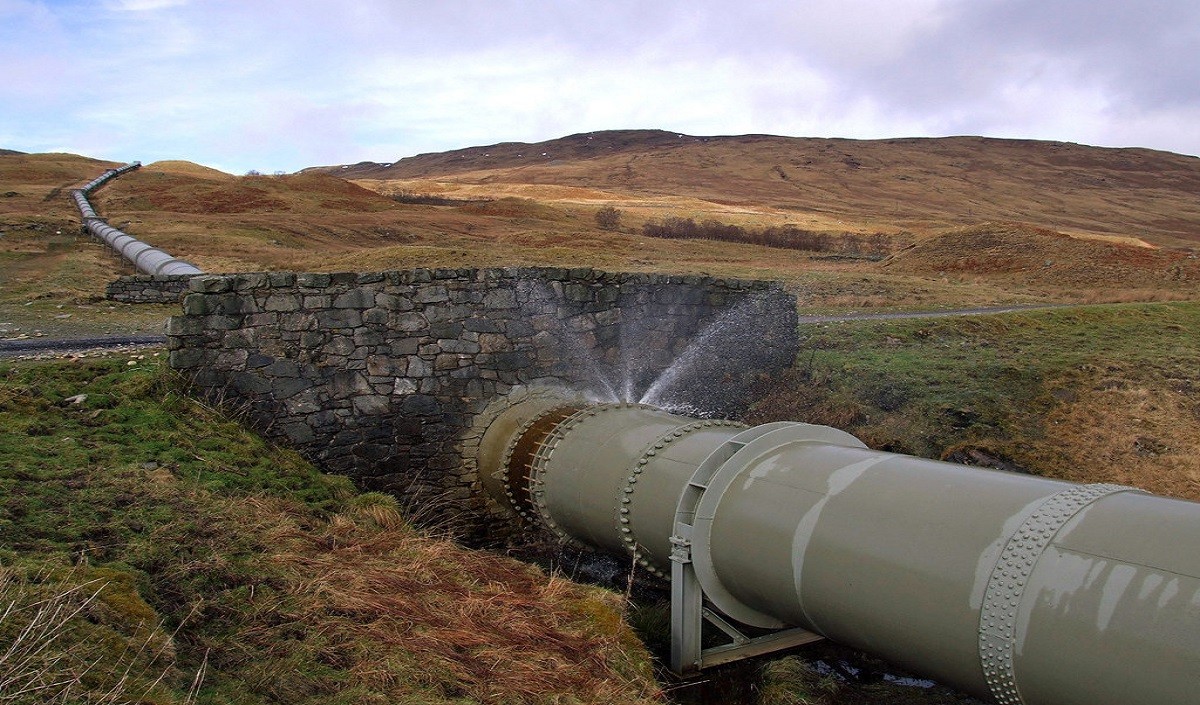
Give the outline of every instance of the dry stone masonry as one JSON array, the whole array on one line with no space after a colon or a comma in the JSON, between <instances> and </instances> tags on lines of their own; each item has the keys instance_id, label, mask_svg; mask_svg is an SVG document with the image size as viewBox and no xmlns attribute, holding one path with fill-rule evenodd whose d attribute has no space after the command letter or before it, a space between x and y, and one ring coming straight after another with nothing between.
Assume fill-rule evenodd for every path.
<instances>
[{"instance_id":1,"label":"dry stone masonry","mask_svg":"<svg viewBox=\"0 0 1200 705\"><path fill-rule=\"evenodd\" d=\"M182 313L168 323L170 361L209 396L238 403L262 432L295 447L327 471L349 474L362 488L392 492L440 509L442 521L452 514L471 525L484 510L473 468L462 449L478 441L472 421L491 399L531 385L558 384L588 392L600 399L637 401L650 391L653 401L708 414L734 415L743 410L755 388L792 364L797 350L795 300L774 283L701 277L608 273L586 268L513 268L505 269L424 269L367 273L261 273L191 278Z\"/></svg>"},{"instance_id":2,"label":"dry stone masonry","mask_svg":"<svg viewBox=\"0 0 1200 705\"><path fill-rule=\"evenodd\" d=\"M106 299L127 303L177 303L188 290L188 284L193 275L188 274L176 275L159 275L139 274L122 276L106 286Z\"/></svg>"}]
</instances>

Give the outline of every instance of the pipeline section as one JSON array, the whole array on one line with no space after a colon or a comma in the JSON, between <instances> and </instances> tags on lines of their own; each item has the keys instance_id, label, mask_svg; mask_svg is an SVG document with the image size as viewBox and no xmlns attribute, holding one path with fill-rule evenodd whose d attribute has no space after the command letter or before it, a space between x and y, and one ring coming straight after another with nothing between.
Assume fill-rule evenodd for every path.
<instances>
[{"instance_id":1,"label":"pipeline section","mask_svg":"<svg viewBox=\"0 0 1200 705\"><path fill-rule=\"evenodd\" d=\"M118 168L108 170L79 189L72 191L71 195L80 213L84 230L93 237L105 244L134 266L138 272L154 275L187 275L204 274L202 270L187 262L176 258L162 250L151 246L109 225L103 218L99 217L88 199L89 194L112 179L140 167L140 162L133 162Z\"/></svg>"},{"instance_id":2,"label":"pipeline section","mask_svg":"<svg viewBox=\"0 0 1200 705\"><path fill-rule=\"evenodd\" d=\"M789 421L750 428L728 421L695 420L649 407L536 399L517 403L497 415L484 435L477 460L486 490L511 511L570 540L609 552L626 553L656 575L696 581L711 617L763 629L800 628L866 652L984 699L1007 705L1172 705L1195 701L1200 690L1200 505L1114 485L1085 485L873 451L845 431ZM707 665L700 656L672 647L675 671L693 671Z\"/></svg>"}]
</instances>

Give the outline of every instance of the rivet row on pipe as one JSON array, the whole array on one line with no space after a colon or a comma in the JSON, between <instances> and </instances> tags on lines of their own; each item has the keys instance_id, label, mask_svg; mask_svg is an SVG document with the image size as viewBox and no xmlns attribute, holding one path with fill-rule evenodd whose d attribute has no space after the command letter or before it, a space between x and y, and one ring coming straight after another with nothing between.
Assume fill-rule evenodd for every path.
<instances>
[{"instance_id":1,"label":"rivet row on pipe","mask_svg":"<svg viewBox=\"0 0 1200 705\"><path fill-rule=\"evenodd\" d=\"M727 421L702 421L639 405L593 404L548 396L525 399L495 412L475 458L486 491L515 514L564 538L604 551L629 553L643 568L672 580L672 668L679 674L823 637L871 653L909 670L1002 705L1173 705L1196 701L1200 688L1200 503L1166 498L1121 485L1080 484L874 451L849 434L830 427L784 422L750 428ZM730 635L733 644L703 650L699 634L705 621ZM775 631L752 638L746 626Z\"/></svg>"},{"instance_id":2,"label":"rivet row on pipe","mask_svg":"<svg viewBox=\"0 0 1200 705\"><path fill-rule=\"evenodd\" d=\"M203 274L202 270L187 262L176 258L162 250L144 243L114 227L98 216L87 196L92 192L112 179L140 167L140 162L134 162L117 168L108 170L79 189L72 191L71 195L81 215L83 229L96 239L104 243L132 264L138 272L155 275L190 275Z\"/></svg>"}]
</instances>

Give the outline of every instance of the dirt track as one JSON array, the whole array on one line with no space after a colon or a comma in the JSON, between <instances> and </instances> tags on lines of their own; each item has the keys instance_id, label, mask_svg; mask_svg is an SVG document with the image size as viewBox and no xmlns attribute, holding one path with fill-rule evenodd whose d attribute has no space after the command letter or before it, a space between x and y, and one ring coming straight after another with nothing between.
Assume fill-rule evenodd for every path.
<instances>
[{"instance_id":1,"label":"dirt track","mask_svg":"<svg viewBox=\"0 0 1200 705\"><path fill-rule=\"evenodd\" d=\"M133 336L119 336L64 338L33 338L0 340L0 358L48 354L51 358L69 354L103 350L112 351L130 351L143 348L164 346L167 340L163 335L135 335Z\"/></svg>"}]
</instances>

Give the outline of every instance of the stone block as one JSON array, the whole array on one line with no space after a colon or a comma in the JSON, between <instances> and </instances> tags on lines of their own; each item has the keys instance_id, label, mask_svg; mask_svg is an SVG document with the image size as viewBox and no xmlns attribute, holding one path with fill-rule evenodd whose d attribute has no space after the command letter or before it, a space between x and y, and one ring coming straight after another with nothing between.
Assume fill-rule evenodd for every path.
<instances>
[{"instance_id":1,"label":"stone block","mask_svg":"<svg viewBox=\"0 0 1200 705\"><path fill-rule=\"evenodd\" d=\"M352 337L344 335L334 335L320 350L325 354L347 356L355 351L357 347Z\"/></svg>"},{"instance_id":2,"label":"stone block","mask_svg":"<svg viewBox=\"0 0 1200 705\"><path fill-rule=\"evenodd\" d=\"M224 293L232 290L232 283L229 277L223 276L212 275L210 276L199 276L193 277L189 280L188 285L189 290L193 292L216 293Z\"/></svg>"},{"instance_id":3,"label":"stone block","mask_svg":"<svg viewBox=\"0 0 1200 705\"><path fill-rule=\"evenodd\" d=\"M184 370L200 366L204 359L204 350L200 348L189 348L187 349L179 349L170 351L168 358L169 364L173 369Z\"/></svg>"},{"instance_id":4,"label":"stone block","mask_svg":"<svg viewBox=\"0 0 1200 705\"><path fill-rule=\"evenodd\" d=\"M353 408L356 413L362 415L378 415L386 413L389 408L390 396L370 394L372 395L362 395L354 397L352 401Z\"/></svg>"},{"instance_id":5,"label":"stone block","mask_svg":"<svg viewBox=\"0 0 1200 705\"><path fill-rule=\"evenodd\" d=\"M258 353L251 353L248 357L246 363L247 369L254 369L264 367L271 364L275 359L271 356Z\"/></svg>"},{"instance_id":6,"label":"stone block","mask_svg":"<svg viewBox=\"0 0 1200 705\"><path fill-rule=\"evenodd\" d=\"M362 288L357 288L346 292L333 298L332 306L336 309L366 309L375 306L375 292Z\"/></svg>"},{"instance_id":7,"label":"stone block","mask_svg":"<svg viewBox=\"0 0 1200 705\"><path fill-rule=\"evenodd\" d=\"M481 346L477 343L472 342L460 339L440 339L436 342L440 348L447 353L472 354L480 352Z\"/></svg>"},{"instance_id":8,"label":"stone block","mask_svg":"<svg viewBox=\"0 0 1200 705\"><path fill-rule=\"evenodd\" d=\"M359 348L375 347L382 344L384 340L382 333L377 330L364 327L355 330L353 336L354 343Z\"/></svg>"},{"instance_id":9,"label":"stone block","mask_svg":"<svg viewBox=\"0 0 1200 705\"><path fill-rule=\"evenodd\" d=\"M218 369L231 370L244 368L248 355L248 351L244 350L224 350L217 352L213 361L213 366Z\"/></svg>"},{"instance_id":10,"label":"stone block","mask_svg":"<svg viewBox=\"0 0 1200 705\"><path fill-rule=\"evenodd\" d=\"M202 293L190 293L185 296L182 303L184 314L191 316L202 316L210 313L210 308L208 296Z\"/></svg>"},{"instance_id":11,"label":"stone block","mask_svg":"<svg viewBox=\"0 0 1200 705\"><path fill-rule=\"evenodd\" d=\"M443 353L436 356L434 360L434 371L443 371L457 369L461 363L461 359L459 355L447 353Z\"/></svg>"},{"instance_id":12,"label":"stone block","mask_svg":"<svg viewBox=\"0 0 1200 705\"><path fill-rule=\"evenodd\" d=\"M446 304L441 304L427 307L424 312L425 317L431 324L446 321L461 321L469 317L474 311L470 305Z\"/></svg>"},{"instance_id":13,"label":"stone block","mask_svg":"<svg viewBox=\"0 0 1200 705\"><path fill-rule=\"evenodd\" d=\"M496 289L487 293L484 297L484 307L493 310L505 310L517 308L518 306L516 295L512 289Z\"/></svg>"},{"instance_id":14,"label":"stone block","mask_svg":"<svg viewBox=\"0 0 1200 705\"><path fill-rule=\"evenodd\" d=\"M381 308L376 307L363 312L363 320L365 324L387 327L390 317L389 312Z\"/></svg>"},{"instance_id":15,"label":"stone block","mask_svg":"<svg viewBox=\"0 0 1200 705\"><path fill-rule=\"evenodd\" d=\"M391 327L397 330L407 332L423 331L428 328L429 324L426 318L421 313L410 312L397 315L392 321Z\"/></svg>"},{"instance_id":16,"label":"stone block","mask_svg":"<svg viewBox=\"0 0 1200 705\"><path fill-rule=\"evenodd\" d=\"M241 328L243 329L230 330L225 333L223 347L231 349L238 349L242 348L247 349L256 347L256 329L252 328Z\"/></svg>"},{"instance_id":17,"label":"stone block","mask_svg":"<svg viewBox=\"0 0 1200 705\"><path fill-rule=\"evenodd\" d=\"M198 335L204 331L203 321L198 318L178 316L173 316L168 319L166 327L166 336Z\"/></svg>"},{"instance_id":18,"label":"stone block","mask_svg":"<svg viewBox=\"0 0 1200 705\"><path fill-rule=\"evenodd\" d=\"M366 394L372 391L368 382L361 373L354 371L342 371L334 374L328 385L330 397L334 399L348 399L359 395Z\"/></svg>"},{"instance_id":19,"label":"stone block","mask_svg":"<svg viewBox=\"0 0 1200 705\"><path fill-rule=\"evenodd\" d=\"M468 331L482 333L498 333L502 332L502 326L496 321L483 318L470 318L463 321L463 327Z\"/></svg>"},{"instance_id":20,"label":"stone block","mask_svg":"<svg viewBox=\"0 0 1200 705\"><path fill-rule=\"evenodd\" d=\"M279 428L287 439L294 444L303 445L314 441L316 437L312 429L306 424L302 422L281 424Z\"/></svg>"},{"instance_id":21,"label":"stone block","mask_svg":"<svg viewBox=\"0 0 1200 705\"><path fill-rule=\"evenodd\" d=\"M331 282L331 275L324 273L301 273L296 275L296 285L301 287L314 288L324 288L329 286Z\"/></svg>"},{"instance_id":22,"label":"stone block","mask_svg":"<svg viewBox=\"0 0 1200 705\"><path fill-rule=\"evenodd\" d=\"M381 293L375 295L375 305L383 309L390 311L409 311L414 309L415 305L411 298L407 296L402 296L390 293Z\"/></svg>"},{"instance_id":23,"label":"stone block","mask_svg":"<svg viewBox=\"0 0 1200 705\"><path fill-rule=\"evenodd\" d=\"M592 300L592 289L586 284L576 282L572 282L563 287L563 298L570 302L586 302Z\"/></svg>"},{"instance_id":24,"label":"stone block","mask_svg":"<svg viewBox=\"0 0 1200 705\"><path fill-rule=\"evenodd\" d=\"M413 298L418 303L427 304L444 302L449 300L449 295L447 287L443 285L420 287Z\"/></svg>"},{"instance_id":25,"label":"stone block","mask_svg":"<svg viewBox=\"0 0 1200 705\"><path fill-rule=\"evenodd\" d=\"M523 351L514 351L512 352L502 352L494 354L491 359L490 367L502 371L511 371L529 367L533 362L529 354Z\"/></svg>"},{"instance_id":26,"label":"stone block","mask_svg":"<svg viewBox=\"0 0 1200 705\"><path fill-rule=\"evenodd\" d=\"M271 389L271 381L257 374L243 371L236 371L230 377L232 389L242 394L258 395L268 393Z\"/></svg>"},{"instance_id":27,"label":"stone block","mask_svg":"<svg viewBox=\"0 0 1200 705\"><path fill-rule=\"evenodd\" d=\"M269 376L277 378L295 378L299 377L301 373L299 365L295 361L287 359L279 359L269 363L265 371Z\"/></svg>"},{"instance_id":28,"label":"stone block","mask_svg":"<svg viewBox=\"0 0 1200 705\"><path fill-rule=\"evenodd\" d=\"M409 355L407 358L407 366L406 375L412 378L419 378L431 376L433 372L432 363L417 355Z\"/></svg>"},{"instance_id":29,"label":"stone block","mask_svg":"<svg viewBox=\"0 0 1200 705\"><path fill-rule=\"evenodd\" d=\"M300 310L302 308L299 296L295 294L274 293L269 295L263 305L264 311L281 312L292 312Z\"/></svg>"},{"instance_id":30,"label":"stone block","mask_svg":"<svg viewBox=\"0 0 1200 705\"><path fill-rule=\"evenodd\" d=\"M406 338L396 339L391 340L389 346L390 352L394 355L413 355L419 352L420 338L410 337Z\"/></svg>"},{"instance_id":31,"label":"stone block","mask_svg":"<svg viewBox=\"0 0 1200 705\"><path fill-rule=\"evenodd\" d=\"M366 368L369 374L373 376L386 376L390 377L404 375L407 371L408 366L407 359L402 357L394 357L382 355L369 355L366 359Z\"/></svg>"},{"instance_id":32,"label":"stone block","mask_svg":"<svg viewBox=\"0 0 1200 705\"><path fill-rule=\"evenodd\" d=\"M496 333L480 333L478 344L479 348L478 352L489 353L502 352L510 350L512 346L507 336Z\"/></svg>"},{"instance_id":33,"label":"stone block","mask_svg":"<svg viewBox=\"0 0 1200 705\"><path fill-rule=\"evenodd\" d=\"M267 273L257 272L259 273L244 273L233 275L229 278L231 281L231 288L236 291L247 291L266 287L269 283L269 278Z\"/></svg>"},{"instance_id":34,"label":"stone block","mask_svg":"<svg viewBox=\"0 0 1200 705\"><path fill-rule=\"evenodd\" d=\"M432 396L420 394L413 394L404 398L400 405L401 410L405 413L414 415L427 416L437 415L441 412L441 404L437 398Z\"/></svg>"},{"instance_id":35,"label":"stone block","mask_svg":"<svg viewBox=\"0 0 1200 705\"><path fill-rule=\"evenodd\" d=\"M274 378L271 382L272 395L275 399L282 400L288 399L300 393L313 388L314 383L311 380L303 378Z\"/></svg>"},{"instance_id":36,"label":"stone block","mask_svg":"<svg viewBox=\"0 0 1200 705\"><path fill-rule=\"evenodd\" d=\"M362 325L362 312L354 309L330 309L316 312L316 316L317 324L322 328L328 329L333 328L354 328Z\"/></svg>"},{"instance_id":37,"label":"stone block","mask_svg":"<svg viewBox=\"0 0 1200 705\"><path fill-rule=\"evenodd\" d=\"M242 316L228 315L210 315L205 320L206 328L206 332L221 331L227 331L239 328L244 324L244 319Z\"/></svg>"},{"instance_id":38,"label":"stone block","mask_svg":"<svg viewBox=\"0 0 1200 705\"><path fill-rule=\"evenodd\" d=\"M458 322L443 322L441 323L431 324L428 329L428 336L435 338L444 339L461 337L464 331L464 327L462 323Z\"/></svg>"}]
</instances>

